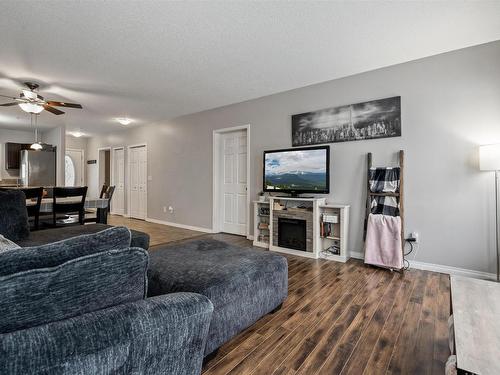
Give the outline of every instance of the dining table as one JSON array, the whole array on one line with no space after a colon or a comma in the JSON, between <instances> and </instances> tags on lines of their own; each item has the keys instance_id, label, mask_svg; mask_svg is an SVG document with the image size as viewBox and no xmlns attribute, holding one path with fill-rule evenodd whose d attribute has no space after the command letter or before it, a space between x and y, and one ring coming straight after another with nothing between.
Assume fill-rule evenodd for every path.
<instances>
[{"instance_id":1,"label":"dining table","mask_svg":"<svg viewBox=\"0 0 500 375\"><path fill-rule=\"evenodd\" d=\"M84 208L87 209L96 209L97 223L107 224L107 218L109 209L108 205L109 200L104 198L96 198L88 197L85 199ZM42 213L51 213L53 204L53 198L43 198L41 202L40 211ZM79 202L81 198L77 197L68 197L66 198L57 198L57 203L75 203ZM27 200L27 205L35 205L35 202L31 200Z\"/></svg>"}]
</instances>

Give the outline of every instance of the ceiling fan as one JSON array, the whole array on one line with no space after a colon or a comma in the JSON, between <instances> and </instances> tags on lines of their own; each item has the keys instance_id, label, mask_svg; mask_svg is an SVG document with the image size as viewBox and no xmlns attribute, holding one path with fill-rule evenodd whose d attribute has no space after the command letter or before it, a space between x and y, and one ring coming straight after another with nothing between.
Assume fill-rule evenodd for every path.
<instances>
[{"instance_id":1,"label":"ceiling fan","mask_svg":"<svg viewBox=\"0 0 500 375\"><path fill-rule=\"evenodd\" d=\"M14 100L14 102L6 103L0 105L4 107L18 105L23 111L34 114L37 114L44 110L44 109L56 115L64 114L65 112L53 107L62 107L83 109L80 104L46 100L34 90L40 88L38 84L30 82L23 83L30 89L28 90L24 89L18 98L4 95L0 95L0 97L6 97Z\"/></svg>"}]
</instances>

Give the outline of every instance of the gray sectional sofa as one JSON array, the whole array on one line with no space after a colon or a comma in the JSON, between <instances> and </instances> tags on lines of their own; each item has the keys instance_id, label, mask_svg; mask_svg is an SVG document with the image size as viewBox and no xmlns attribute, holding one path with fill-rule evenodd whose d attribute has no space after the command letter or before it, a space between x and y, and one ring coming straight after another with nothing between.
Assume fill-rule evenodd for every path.
<instances>
[{"instance_id":1,"label":"gray sectional sofa","mask_svg":"<svg viewBox=\"0 0 500 375\"><path fill-rule=\"evenodd\" d=\"M29 236L15 242L22 247L36 246L48 244L58 241L82 235L93 234L112 227L111 225L101 224L88 224L86 225L78 225L56 228L54 228L30 232ZM148 234L139 231L131 230L131 247L138 247L147 250L149 246L150 239Z\"/></svg>"},{"instance_id":2,"label":"gray sectional sofa","mask_svg":"<svg viewBox=\"0 0 500 375\"><path fill-rule=\"evenodd\" d=\"M194 375L200 373L203 358L213 353L223 344L266 314L280 306L287 297L287 260L282 256L264 251L240 248L216 240L195 240L156 247L148 251L149 235L122 227L111 227L99 224L52 229L28 233L25 229L27 221L23 192L0 192L0 233L22 247L2 251L0 247L0 374L153 374Z\"/></svg>"},{"instance_id":3,"label":"gray sectional sofa","mask_svg":"<svg viewBox=\"0 0 500 375\"><path fill-rule=\"evenodd\" d=\"M168 374L191 375L200 373L213 307L209 299L201 295L192 293L178 293L146 298L148 257L147 250L130 247L130 230L119 226L99 233L72 238L47 245L7 250L0 253L0 374Z\"/></svg>"}]
</instances>

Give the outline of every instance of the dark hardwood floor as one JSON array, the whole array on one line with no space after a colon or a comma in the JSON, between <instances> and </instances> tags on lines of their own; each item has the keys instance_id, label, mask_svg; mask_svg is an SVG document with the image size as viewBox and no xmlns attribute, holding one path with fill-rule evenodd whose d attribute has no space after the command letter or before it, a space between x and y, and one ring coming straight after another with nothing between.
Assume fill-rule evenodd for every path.
<instances>
[{"instance_id":1,"label":"dark hardwood floor","mask_svg":"<svg viewBox=\"0 0 500 375\"><path fill-rule=\"evenodd\" d=\"M289 264L289 296L281 310L266 316L220 348L218 354L204 366L203 375L242 374L256 375L335 374L443 374L446 360L449 355L447 325L449 313L449 275L417 270L411 270L401 274L365 266L361 261L351 259L345 264L329 261L287 256ZM242 237L218 234L205 236L247 246L251 243Z\"/></svg>"}]
</instances>

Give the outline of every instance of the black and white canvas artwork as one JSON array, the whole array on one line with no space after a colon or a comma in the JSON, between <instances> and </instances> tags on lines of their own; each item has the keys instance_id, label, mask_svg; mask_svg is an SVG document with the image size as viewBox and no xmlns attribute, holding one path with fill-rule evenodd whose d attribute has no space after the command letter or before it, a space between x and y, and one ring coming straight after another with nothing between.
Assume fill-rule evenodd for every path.
<instances>
[{"instance_id":1,"label":"black and white canvas artwork","mask_svg":"<svg viewBox=\"0 0 500 375\"><path fill-rule=\"evenodd\" d=\"M380 138L394 137L401 136L401 96L332 108L294 115L292 117L292 146L299 146Z\"/></svg>"}]
</instances>

